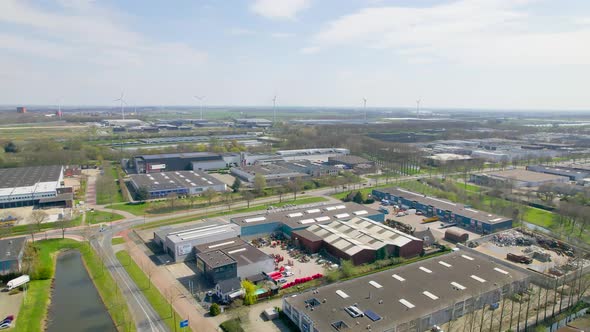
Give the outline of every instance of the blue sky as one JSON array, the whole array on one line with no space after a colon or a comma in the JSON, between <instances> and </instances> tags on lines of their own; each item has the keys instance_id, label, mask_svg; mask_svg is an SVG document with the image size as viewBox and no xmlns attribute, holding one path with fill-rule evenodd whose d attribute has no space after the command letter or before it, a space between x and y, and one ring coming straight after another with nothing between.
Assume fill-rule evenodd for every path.
<instances>
[{"instance_id":1,"label":"blue sky","mask_svg":"<svg viewBox=\"0 0 590 332\"><path fill-rule=\"evenodd\" d=\"M192 96L201 94L209 105L269 105L276 93L278 105L303 106L358 106L365 96L369 107L413 107L415 99L421 99L423 107L530 109L590 109L590 2L586 0L405 0L177 0L173 1L147 0L1 0L0 5L0 104L56 104L60 99L64 105L112 105L123 90L129 105L188 105L198 103Z\"/></svg>"}]
</instances>

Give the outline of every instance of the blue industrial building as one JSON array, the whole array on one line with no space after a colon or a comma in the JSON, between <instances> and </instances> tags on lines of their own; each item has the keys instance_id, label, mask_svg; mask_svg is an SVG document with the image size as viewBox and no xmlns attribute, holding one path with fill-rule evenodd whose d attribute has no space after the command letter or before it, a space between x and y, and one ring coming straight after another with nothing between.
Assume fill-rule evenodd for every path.
<instances>
[{"instance_id":1,"label":"blue industrial building","mask_svg":"<svg viewBox=\"0 0 590 332\"><path fill-rule=\"evenodd\" d=\"M425 216L430 217L437 216L442 222L454 223L458 226L477 233L486 234L497 232L503 230L512 228L512 220L508 218L473 209L464 205L412 192L398 188L387 188L385 189L376 189L372 191L373 197L380 200L387 200L401 207L421 211Z\"/></svg>"},{"instance_id":2,"label":"blue industrial building","mask_svg":"<svg viewBox=\"0 0 590 332\"><path fill-rule=\"evenodd\" d=\"M263 236L278 232L280 232L290 238L292 231L304 229L315 224L326 224L336 220L346 220L356 217L365 217L378 222L384 222L385 215L381 212L353 202L329 204L322 204L304 207L270 210L263 214L259 214L234 218L230 221L240 226L240 235L243 237L250 237Z\"/></svg>"}]
</instances>

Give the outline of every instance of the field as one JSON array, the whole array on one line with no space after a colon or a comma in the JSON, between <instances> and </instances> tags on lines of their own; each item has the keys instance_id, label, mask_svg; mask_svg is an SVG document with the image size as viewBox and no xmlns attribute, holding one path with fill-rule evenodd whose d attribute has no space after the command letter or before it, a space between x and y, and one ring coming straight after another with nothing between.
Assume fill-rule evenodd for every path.
<instances>
[{"instance_id":1,"label":"field","mask_svg":"<svg viewBox=\"0 0 590 332\"><path fill-rule=\"evenodd\" d=\"M33 244L38 250L38 261L37 269L48 269L52 278L54 274L56 254L61 250L68 249L75 249L80 251L84 260L87 269L104 303L108 304L107 308L110 314L117 326L125 326L125 322L132 319L128 310L127 305L114 281L109 273L105 271L105 268L99 257L87 242L79 242L68 239L52 239L50 240L38 241ZM26 299L21 306L19 317L22 319L17 320L15 331L31 332L34 331L42 331L42 325L47 316L47 312L49 303L49 297L51 286L51 280L34 280L30 282L29 291ZM135 331L135 325L132 323L127 331Z\"/></svg>"},{"instance_id":2,"label":"field","mask_svg":"<svg viewBox=\"0 0 590 332\"><path fill-rule=\"evenodd\" d=\"M123 219L124 217L118 214L110 212L104 211L95 210L93 211L86 211L86 224L90 224L90 225L107 222L115 221ZM73 220L75 225L79 225L82 220L83 215L80 215Z\"/></svg>"}]
</instances>

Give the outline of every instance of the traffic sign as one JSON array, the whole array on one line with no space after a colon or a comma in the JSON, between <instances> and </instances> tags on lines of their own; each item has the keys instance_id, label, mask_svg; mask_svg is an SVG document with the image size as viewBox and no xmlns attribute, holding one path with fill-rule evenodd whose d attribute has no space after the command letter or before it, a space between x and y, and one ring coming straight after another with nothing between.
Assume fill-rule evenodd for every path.
<instances>
[{"instance_id":1,"label":"traffic sign","mask_svg":"<svg viewBox=\"0 0 590 332\"><path fill-rule=\"evenodd\" d=\"M189 323L189 320L187 319L180 321L180 326L181 328L188 327Z\"/></svg>"}]
</instances>

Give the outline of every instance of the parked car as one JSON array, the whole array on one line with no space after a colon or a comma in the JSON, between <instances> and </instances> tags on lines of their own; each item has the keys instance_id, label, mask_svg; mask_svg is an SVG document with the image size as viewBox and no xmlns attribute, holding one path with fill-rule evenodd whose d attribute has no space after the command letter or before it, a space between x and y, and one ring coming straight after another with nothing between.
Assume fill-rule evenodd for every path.
<instances>
[{"instance_id":1,"label":"parked car","mask_svg":"<svg viewBox=\"0 0 590 332\"><path fill-rule=\"evenodd\" d=\"M283 272L283 274L285 277L289 277L294 275L294 273L290 271L285 271L287 272Z\"/></svg>"},{"instance_id":2,"label":"parked car","mask_svg":"<svg viewBox=\"0 0 590 332\"><path fill-rule=\"evenodd\" d=\"M281 278L276 281L280 284L286 283L287 281L287 279L285 278Z\"/></svg>"}]
</instances>

